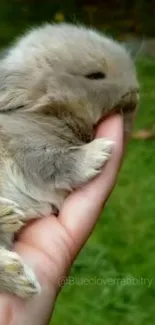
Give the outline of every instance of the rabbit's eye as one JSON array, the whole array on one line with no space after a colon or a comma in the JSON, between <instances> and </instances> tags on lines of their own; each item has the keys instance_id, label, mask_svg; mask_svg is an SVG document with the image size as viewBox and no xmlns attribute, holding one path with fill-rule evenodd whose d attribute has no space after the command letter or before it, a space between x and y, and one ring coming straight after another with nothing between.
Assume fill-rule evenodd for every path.
<instances>
[{"instance_id":1,"label":"rabbit's eye","mask_svg":"<svg viewBox=\"0 0 155 325\"><path fill-rule=\"evenodd\" d=\"M107 77L106 76L104 73L100 72L95 72L97 73L92 73L85 76L87 78L93 80L103 79Z\"/></svg>"}]
</instances>

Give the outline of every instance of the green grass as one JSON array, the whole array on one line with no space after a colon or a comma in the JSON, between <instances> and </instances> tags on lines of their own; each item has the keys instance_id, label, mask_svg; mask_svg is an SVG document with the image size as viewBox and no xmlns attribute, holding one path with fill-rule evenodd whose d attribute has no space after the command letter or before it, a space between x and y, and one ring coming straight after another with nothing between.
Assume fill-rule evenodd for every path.
<instances>
[{"instance_id":1,"label":"green grass","mask_svg":"<svg viewBox=\"0 0 155 325\"><path fill-rule=\"evenodd\" d=\"M78 258L71 271L71 276L75 283L64 287L58 299L53 319L52 320L52 325L83 325L151 325L155 324L155 140L139 141L132 140L119 177L118 183L98 223L94 232ZM155 122L155 61L145 59L137 64L138 71L141 83L141 103L138 117L135 128L144 127L151 125ZM82 284L82 281L87 281L88 278L89 283ZM152 281L150 288L147 281Z\"/></svg>"}]
</instances>

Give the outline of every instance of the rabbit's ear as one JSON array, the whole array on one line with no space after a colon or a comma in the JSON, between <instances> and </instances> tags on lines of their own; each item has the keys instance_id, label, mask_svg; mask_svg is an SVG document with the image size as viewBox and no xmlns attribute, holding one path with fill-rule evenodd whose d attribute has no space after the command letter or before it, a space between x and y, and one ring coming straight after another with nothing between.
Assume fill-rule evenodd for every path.
<instances>
[{"instance_id":1,"label":"rabbit's ear","mask_svg":"<svg viewBox=\"0 0 155 325\"><path fill-rule=\"evenodd\" d=\"M143 56L143 55L145 51L145 39L141 40L143 39L137 39L131 38L129 39L124 42L123 43L124 46L130 54L134 62L135 61L140 57Z\"/></svg>"},{"instance_id":2,"label":"rabbit's ear","mask_svg":"<svg viewBox=\"0 0 155 325\"><path fill-rule=\"evenodd\" d=\"M0 66L0 112L10 111L11 110L15 110L24 106L27 100L27 92L23 84L23 76L20 72L13 70Z\"/></svg>"},{"instance_id":3,"label":"rabbit's ear","mask_svg":"<svg viewBox=\"0 0 155 325\"><path fill-rule=\"evenodd\" d=\"M5 69L5 67L0 66L0 111L5 111L10 110L12 106L14 97L13 95L14 91L14 89L13 84L11 88L12 81L11 83L12 76L11 78L11 72L7 69ZM17 98L16 95L15 98Z\"/></svg>"}]
</instances>

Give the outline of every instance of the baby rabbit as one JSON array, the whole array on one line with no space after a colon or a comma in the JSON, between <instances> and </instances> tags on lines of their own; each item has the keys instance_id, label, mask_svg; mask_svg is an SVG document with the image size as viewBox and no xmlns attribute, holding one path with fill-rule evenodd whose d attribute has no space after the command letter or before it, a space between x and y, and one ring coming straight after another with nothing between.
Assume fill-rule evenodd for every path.
<instances>
[{"instance_id":1,"label":"baby rabbit","mask_svg":"<svg viewBox=\"0 0 155 325\"><path fill-rule=\"evenodd\" d=\"M58 212L66 196L74 189L78 188L97 175L109 157L112 149L112 142L107 139L99 139L93 140L94 129L100 119L118 110L122 111L124 117L125 127L130 132L132 118L137 106L139 89L134 65L127 51L118 43L92 30L83 27L66 24L51 25L47 24L39 28L34 29L17 41L0 62L0 291L6 290L21 297L26 298L40 292L40 286L32 270L24 264L19 256L10 250L14 236L28 220Z\"/></svg>"}]
</instances>

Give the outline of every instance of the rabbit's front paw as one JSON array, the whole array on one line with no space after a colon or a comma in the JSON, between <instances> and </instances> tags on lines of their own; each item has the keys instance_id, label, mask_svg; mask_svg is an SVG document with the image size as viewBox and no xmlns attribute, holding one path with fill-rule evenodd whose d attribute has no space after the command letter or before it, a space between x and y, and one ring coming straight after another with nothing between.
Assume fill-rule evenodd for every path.
<instances>
[{"instance_id":1,"label":"rabbit's front paw","mask_svg":"<svg viewBox=\"0 0 155 325\"><path fill-rule=\"evenodd\" d=\"M38 282L35 275L31 269L31 268L24 264L21 259L18 255L17 253L9 251L3 248L0 248L0 290L2 290L10 292L22 298L27 298L32 296L35 294L39 294L41 290Z\"/></svg>"}]
</instances>

